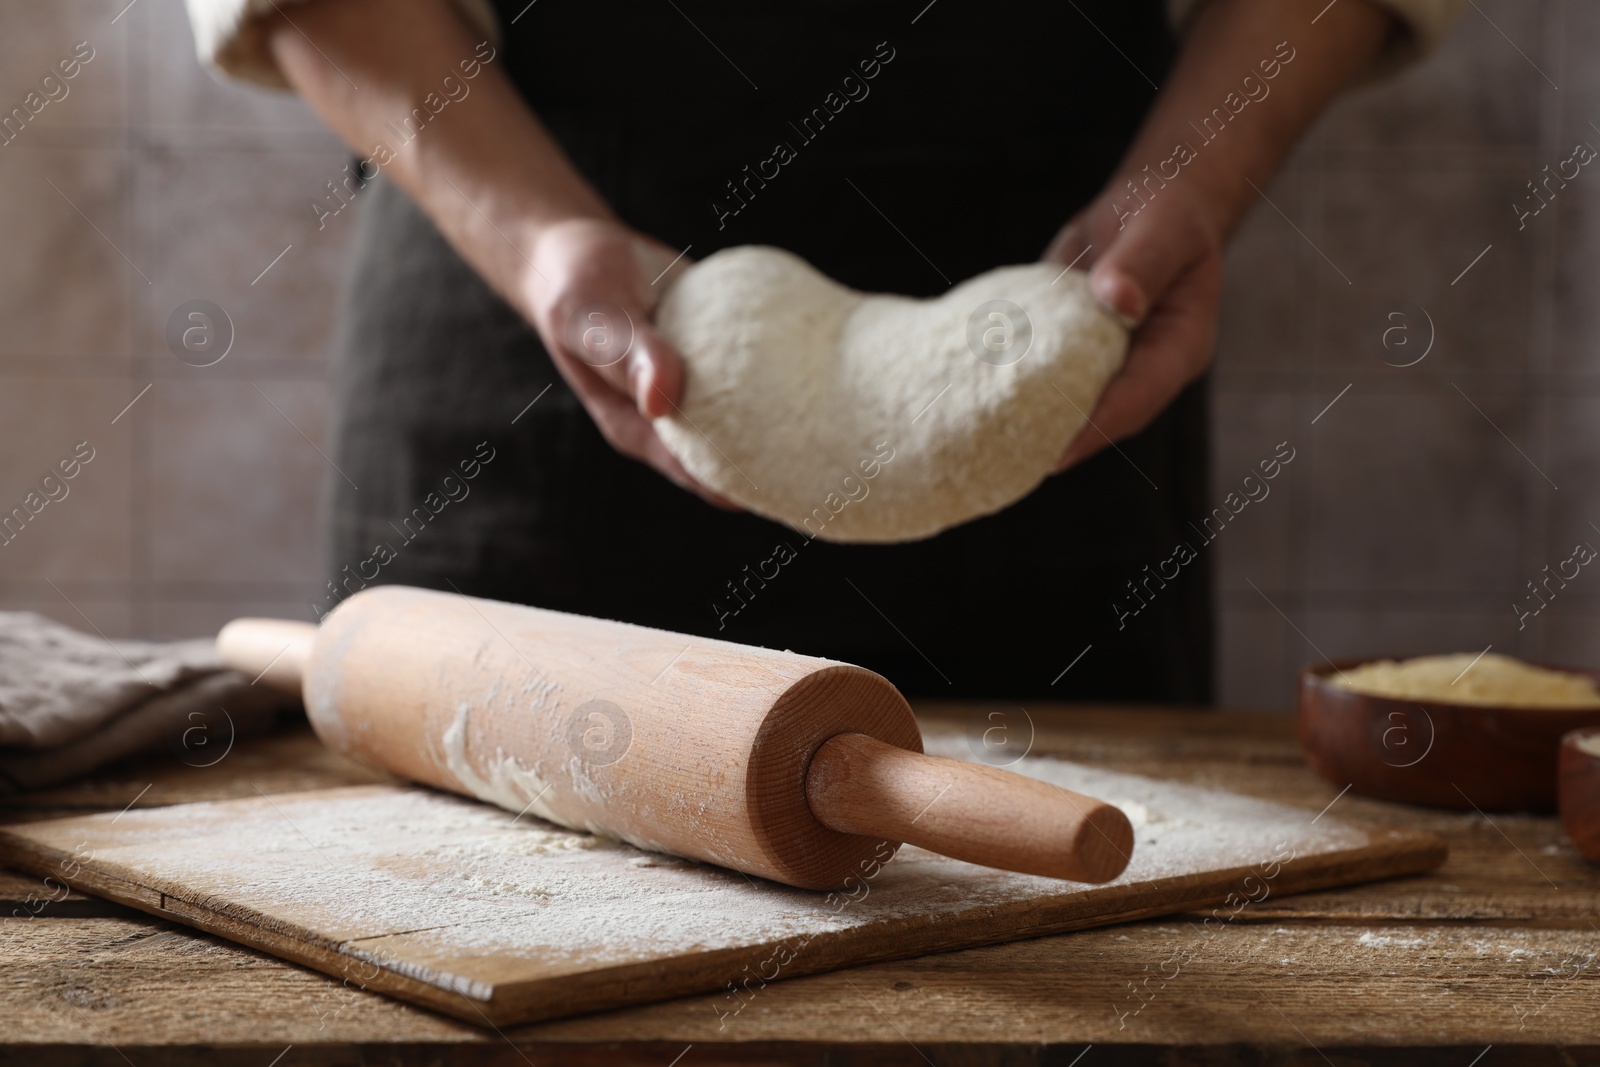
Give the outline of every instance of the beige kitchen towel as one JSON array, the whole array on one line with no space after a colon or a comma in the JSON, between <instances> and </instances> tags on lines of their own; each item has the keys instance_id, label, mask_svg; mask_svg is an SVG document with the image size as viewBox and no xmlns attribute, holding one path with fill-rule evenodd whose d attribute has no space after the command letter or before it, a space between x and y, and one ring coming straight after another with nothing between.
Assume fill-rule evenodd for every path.
<instances>
[{"instance_id":1,"label":"beige kitchen towel","mask_svg":"<svg viewBox=\"0 0 1600 1067\"><path fill-rule=\"evenodd\" d=\"M74 778L120 758L164 748L191 767L220 762L236 738L268 729L281 716L293 714L299 703L221 666L212 638L176 642L112 641L76 630L33 613L0 613L0 792L38 788Z\"/></svg>"}]
</instances>

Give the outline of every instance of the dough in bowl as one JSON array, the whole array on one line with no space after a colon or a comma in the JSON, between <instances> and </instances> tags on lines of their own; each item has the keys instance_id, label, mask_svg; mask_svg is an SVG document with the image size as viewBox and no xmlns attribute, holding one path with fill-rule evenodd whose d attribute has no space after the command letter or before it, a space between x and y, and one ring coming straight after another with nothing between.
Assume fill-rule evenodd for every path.
<instances>
[{"instance_id":1,"label":"dough in bowl","mask_svg":"<svg viewBox=\"0 0 1600 1067\"><path fill-rule=\"evenodd\" d=\"M653 422L663 442L696 479L734 502L813 537L842 542L893 542L919 539L1009 506L1037 487L1078 432L1127 353L1127 331L1091 300L1085 273L1039 263L1005 267L979 275L930 300L862 293L836 283L793 254L771 247L741 246L722 251L691 267L663 298L656 325L686 358L687 382L681 410Z\"/></svg>"}]
</instances>

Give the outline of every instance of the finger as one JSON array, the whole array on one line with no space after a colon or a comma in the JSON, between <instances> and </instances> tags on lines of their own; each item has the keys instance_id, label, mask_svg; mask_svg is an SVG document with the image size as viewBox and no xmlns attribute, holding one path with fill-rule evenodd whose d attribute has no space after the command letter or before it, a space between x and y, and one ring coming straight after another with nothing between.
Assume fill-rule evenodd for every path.
<instances>
[{"instance_id":1,"label":"finger","mask_svg":"<svg viewBox=\"0 0 1600 1067\"><path fill-rule=\"evenodd\" d=\"M1151 313L1162 295L1199 260L1208 256L1216 247L1216 240L1204 231L1200 223L1186 216L1169 214L1150 217L1148 221L1136 218L1098 257L1090 276L1090 292L1099 304L1131 326L1141 325Z\"/></svg>"},{"instance_id":2,"label":"finger","mask_svg":"<svg viewBox=\"0 0 1600 1067\"><path fill-rule=\"evenodd\" d=\"M1053 239L1041 258L1046 261L1059 263L1064 266L1075 263L1078 267L1086 269L1094 261L1094 257L1084 254L1091 250L1086 227L1080 218L1075 218L1060 230Z\"/></svg>"},{"instance_id":3,"label":"finger","mask_svg":"<svg viewBox=\"0 0 1600 1067\"><path fill-rule=\"evenodd\" d=\"M685 370L682 358L674 346L652 328L646 327L640 331L629 359L629 389L639 411L646 418L654 418L679 411L684 388Z\"/></svg>"},{"instance_id":4,"label":"finger","mask_svg":"<svg viewBox=\"0 0 1600 1067\"><path fill-rule=\"evenodd\" d=\"M648 323L645 316L612 300L592 300L571 308L562 319L559 338L559 353L584 368L615 391L634 398L633 381L643 368L638 368L643 349L639 335Z\"/></svg>"},{"instance_id":5,"label":"finger","mask_svg":"<svg viewBox=\"0 0 1600 1067\"><path fill-rule=\"evenodd\" d=\"M627 396L647 419L675 411L681 399L684 379L683 361L676 349L650 325L644 313L613 304L606 306L586 305L571 316L563 337L565 353L594 373L612 389Z\"/></svg>"},{"instance_id":6,"label":"finger","mask_svg":"<svg viewBox=\"0 0 1600 1067\"><path fill-rule=\"evenodd\" d=\"M1136 333L1123 368L1106 387L1084 427L1068 447L1056 468L1057 472L1088 458L1109 445L1143 431L1210 362L1215 333L1217 301L1220 293L1220 265L1210 260L1195 265L1173 290L1168 299Z\"/></svg>"}]
</instances>

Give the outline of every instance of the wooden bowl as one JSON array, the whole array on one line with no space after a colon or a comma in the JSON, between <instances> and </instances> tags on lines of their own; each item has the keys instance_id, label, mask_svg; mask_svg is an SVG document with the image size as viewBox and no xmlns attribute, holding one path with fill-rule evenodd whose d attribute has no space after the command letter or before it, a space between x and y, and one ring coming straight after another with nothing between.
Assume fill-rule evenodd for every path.
<instances>
[{"instance_id":1,"label":"wooden bowl","mask_svg":"<svg viewBox=\"0 0 1600 1067\"><path fill-rule=\"evenodd\" d=\"M1559 806L1563 827L1576 848L1590 860L1600 862L1600 729L1574 730L1563 737L1559 754Z\"/></svg>"},{"instance_id":2,"label":"wooden bowl","mask_svg":"<svg viewBox=\"0 0 1600 1067\"><path fill-rule=\"evenodd\" d=\"M1353 658L1301 671L1297 708L1300 740L1312 769L1331 784L1375 799L1466 810L1552 812L1557 805L1557 758L1564 734L1583 727L1600 727L1600 709L1558 709L1479 705L1394 699L1361 694L1332 684L1328 677L1371 660ZM1594 672L1554 667L1595 678Z\"/></svg>"}]
</instances>

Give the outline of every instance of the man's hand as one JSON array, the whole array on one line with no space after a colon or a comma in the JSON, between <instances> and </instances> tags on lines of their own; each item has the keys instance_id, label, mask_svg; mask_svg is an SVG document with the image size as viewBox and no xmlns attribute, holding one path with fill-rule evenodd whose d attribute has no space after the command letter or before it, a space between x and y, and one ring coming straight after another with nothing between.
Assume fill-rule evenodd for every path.
<instances>
[{"instance_id":1,"label":"man's hand","mask_svg":"<svg viewBox=\"0 0 1600 1067\"><path fill-rule=\"evenodd\" d=\"M650 465L677 484L724 508L734 506L694 481L663 444L648 420L677 411L685 379L681 355L652 326L652 316L662 293L688 264L665 246L614 221L584 218L549 225L540 231L523 285L523 302L554 362L613 449Z\"/></svg>"},{"instance_id":2,"label":"man's hand","mask_svg":"<svg viewBox=\"0 0 1600 1067\"><path fill-rule=\"evenodd\" d=\"M388 137L392 116L408 114L439 86L440 72L464 71L457 81L471 93L384 165L384 174L413 197L465 261L537 329L555 363L611 445L719 506L732 506L694 482L663 445L648 419L675 411L685 378L680 357L651 326L651 314L674 274L662 275L677 253L621 224L528 107L488 42L482 41L447 0L325 0L296 6L293 22L280 13L263 20L270 47L287 79L351 147L359 152ZM467 75L459 62L474 55L480 60Z\"/></svg>"},{"instance_id":3,"label":"man's hand","mask_svg":"<svg viewBox=\"0 0 1600 1067\"><path fill-rule=\"evenodd\" d=\"M1193 16L1178 58L1138 134L1104 191L1056 236L1044 258L1058 263L1091 266L1090 289L1097 302L1134 329L1128 360L1101 397L1086 427L1063 453L1058 470L1083 460L1108 444L1142 431L1211 361L1221 288L1221 247L1290 148L1323 108L1374 60L1394 25L1387 10L1367 0L1330 5L1323 0L1206 0ZM1220 113L1226 126L1210 137L1193 124L1195 117ZM1174 175L1163 166L1178 155L1176 146L1187 146L1188 156Z\"/></svg>"},{"instance_id":4,"label":"man's hand","mask_svg":"<svg viewBox=\"0 0 1600 1067\"><path fill-rule=\"evenodd\" d=\"M1204 205L1175 181L1157 193L1137 214L1127 219L1126 190L1107 189L1060 231L1043 258L1090 269L1089 289L1096 302L1134 331L1125 365L1107 387L1089 418L1090 424L1072 442L1056 466L1059 471L1084 460L1111 443L1141 432L1187 385L1203 374L1212 357L1221 291L1221 232Z\"/></svg>"}]
</instances>

